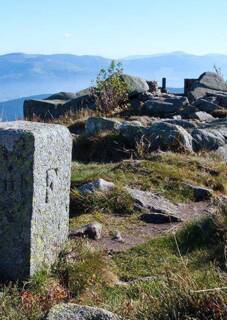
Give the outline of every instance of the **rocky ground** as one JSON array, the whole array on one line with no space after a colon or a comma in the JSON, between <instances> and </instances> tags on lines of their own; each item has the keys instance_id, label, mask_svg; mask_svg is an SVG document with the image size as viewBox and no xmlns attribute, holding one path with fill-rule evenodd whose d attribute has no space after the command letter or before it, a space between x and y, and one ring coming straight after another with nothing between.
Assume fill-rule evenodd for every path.
<instances>
[{"instance_id":1,"label":"rocky ground","mask_svg":"<svg viewBox=\"0 0 227 320\"><path fill-rule=\"evenodd\" d=\"M185 95L175 95L160 91L155 83L127 76L123 79L130 82L129 103L127 108L106 116L95 111L94 101L88 89L77 94L60 93L41 101L29 101L25 103L25 115L30 119L36 113L37 119L48 122L54 111L55 121L67 125L72 134L74 142L73 151L69 240L66 248L50 273L44 271L23 285L10 284L1 292L0 319L40 319L57 320L66 319L95 320L202 319L227 319L226 274L226 254L227 140L227 86L218 74L206 73L195 81Z\"/></svg>"}]
</instances>

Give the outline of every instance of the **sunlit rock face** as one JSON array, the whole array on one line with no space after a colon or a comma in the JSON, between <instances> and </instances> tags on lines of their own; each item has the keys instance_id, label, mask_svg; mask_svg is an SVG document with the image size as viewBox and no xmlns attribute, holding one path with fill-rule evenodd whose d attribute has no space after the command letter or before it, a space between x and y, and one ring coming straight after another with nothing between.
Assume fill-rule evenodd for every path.
<instances>
[{"instance_id":1,"label":"sunlit rock face","mask_svg":"<svg viewBox=\"0 0 227 320\"><path fill-rule=\"evenodd\" d=\"M64 126L19 121L0 123L0 239L0 278L7 279L22 279L32 275L36 272L52 265L62 247L68 235L70 178L72 140L69 132Z\"/></svg>"}]
</instances>

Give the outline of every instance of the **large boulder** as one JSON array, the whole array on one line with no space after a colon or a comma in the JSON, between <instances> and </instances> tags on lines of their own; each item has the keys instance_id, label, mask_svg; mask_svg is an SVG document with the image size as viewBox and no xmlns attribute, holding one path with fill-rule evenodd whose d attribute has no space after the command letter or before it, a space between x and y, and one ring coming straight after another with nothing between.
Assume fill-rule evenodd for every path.
<instances>
[{"instance_id":1,"label":"large boulder","mask_svg":"<svg viewBox=\"0 0 227 320\"><path fill-rule=\"evenodd\" d=\"M194 104L198 109L198 110L209 113L213 113L215 110L220 109L220 107L216 102L215 104L215 99L212 99L204 97L197 100Z\"/></svg>"},{"instance_id":2,"label":"large boulder","mask_svg":"<svg viewBox=\"0 0 227 320\"><path fill-rule=\"evenodd\" d=\"M193 151L192 146L192 138L190 134L181 126L162 121L154 122L150 127L145 127L141 125L135 124L128 122L123 123L119 128L120 134L130 142L139 141L142 137L149 145L150 151L162 150L163 151L186 151L191 152Z\"/></svg>"},{"instance_id":3,"label":"large boulder","mask_svg":"<svg viewBox=\"0 0 227 320\"><path fill-rule=\"evenodd\" d=\"M192 144L192 137L183 127L176 125L164 122L156 122L151 127L147 128L146 132L146 136L149 140L150 144L150 150L175 151L186 151L191 152L193 151Z\"/></svg>"},{"instance_id":4,"label":"large boulder","mask_svg":"<svg viewBox=\"0 0 227 320\"><path fill-rule=\"evenodd\" d=\"M120 134L130 142L131 141L139 140L140 138L146 134L146 129L141 123L133 121L129 122L130 121L124 121L119 128L119 130Z\"/></svg>"},{"instance_id":5,"label":"large boulder","mask_svg":"<svg viewBox=\"0 0 227 320\"><path fill-rule=\"evenodd\" d=\"M50 120L54 118L58 118L68 113L78 111L82 109L95 109L95 99L90 91L90 87L77 93L70 93L62 92L52 95L46 99L40 100L25 100L24 105L24 118L30 120L36 117L45 120Z\"/></svg>"},{"instance_id":6,"label":"large boulder","mask_svg":"<svg viewBox=\"0 0 227 320\"><path fill-rule=\"evenodd\" d=\"M23 108L24 110L24 118L27 120L31 120L35 118L42 119L50 120L51 119L57 115L60 116L60 114L64 114L65 113L63 105L64 105L65 101L63 100L48 100L48 97L47 99L41 100L26 100L25 99Z\"/></svg>"},{"instance_id":7,"label":"large boulder","mask_svg":"<svg viewBox=\"0 0 227 320\"><path fill-rule=\"evenodd\" d=\"M66 101L76 98L78 94L77 93L67 92L61 92L54 94L48 97L48 100L57 100Z\"/></svg>"},{"instance_id":8,"label":"large boulder","mask_svg":"<svg viewBox=\"0 0 227 320\"><path fill-rule=\"evenodd\" d=\"M90 117L86 122L85 126L85 130L86 134L91 135L93 135L103 131L107 131L118 130L121 124L122 123L117 120L103 117Z\"/></svg>"},{"instance_id":9,"label":"large boulder","mask_svg":"<svg viewBox=\"0 0 227 320\"><path fill-rule=\"evenodd\" d=\"M190 118L196 120L198 120L202 122L207 122L215 120L215 118L213 116L206 112L202 111L197 111L193 113L192 113Z\"/></svg>"},{"instance_id":10,"label":"large boulder","mask_svg":"<svg viewBox=\"0 0 227 320\"><path fill-rule=\"evenodd\" d=\"M217 104L221 106L222 107L227 108L227 93L217 93L215 96L216 100L215 100Z\"/></svg>"},{"instance_id":11,"label":"large boulder","mask_svg":"<svg viewBox=\"0 0 227 320\"><path fill-rule=\"evenodd\" d=\"M135 95L149 91L149 87L147 81L139 77L131 76L126 74L122 74L124 75L121 75L122 80L127 84L129 96L131 96Z\"/></svg>"},{"instance_id":12,"label":"large boulder","mask_svg":"<svg viewBox=\"0 0 227 320\"><path fill-rule=\"evenodd\" d=\"M100 308L85 306L78 305L73 303L62 303L51 308L46 318L46 320L118 320L122 319L115 314L114 314L106 310Z\"/></svg>"},{"instance_id":13,"label":"large boulder","mask_svg":"<svg viewBox=\"0 0 227 320\"><path fill-rule=\"evenodd\" d=\"M188 93L188 97L190 101L192 101L196 100L205 96L209 93L216 93L219 91L227 92L227 87L226 83L222 77L216 73L210 72L204 72L198 79L192 83L191 87Z\"/></svg>"},{"instance_id":14,"label":"large boulder","mask_svg":"<svg viewBox=\"0 0 227 320\"><path fill-rule=\"evenodd\" d=\"M212 130L216 130L220 132L225 138L226 140L227 138L227 118L223 118L225 119L217 119L211 122L205 123L200 125L199 128L204 129Z\"/></svg>"},{"instance_id":15,"label":"large boulder","mask_svg":"<svg viewBox=\"0 0 227 320\"><path fill-rule=\"evenodd\" d=\"M187 130L190 129L196 128L197 126L194 122L182 119L167 119L162 121L164 122L180 126Z\"/></svg>"},{"instance_id":16,"label":"large boulder","mask_svg":"<svg viewBox=\"0 0 227 320\"><path fill-rule=\"evenodd\" d=\"M194 129L191 133L191 135L193 138L193 147L194 151L203 151L201 150L208 151L216 150L220 147L225 145L225 139L224 137L219 131L215 130L198 129Z\"/></svg>"},{"instance_id":17,"label":"large boulder","mask_svg":"<svg viewBox=\"0 0 227 320\"><path fill-rule=\"evenodd\" d=\"M189 103L187 97L166 95L167 96L159 97L154 97L146 101L144 105L144 111L146 115L152 116L165 117L173 115L177 113L178 115Z\"/></svg>"}]
</instances>

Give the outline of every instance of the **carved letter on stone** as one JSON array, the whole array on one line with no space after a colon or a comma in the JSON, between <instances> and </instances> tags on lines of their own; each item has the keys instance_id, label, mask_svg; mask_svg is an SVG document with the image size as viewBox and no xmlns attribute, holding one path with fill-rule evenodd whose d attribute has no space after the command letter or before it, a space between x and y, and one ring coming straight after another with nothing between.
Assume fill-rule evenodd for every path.
<instances>
[{"instance_id":1,"label":"carved letter on stone","mask_svg":"<svg viewBox=\"0 0 227 320\"><path fill-rule=\"evenodd\" d=\"M58 169L50 169L46 171L46 203L52 202L51 201L52 197L53 198L55 190L55 185L57 185L58 177Z\"/></svg>"}]
</instances>

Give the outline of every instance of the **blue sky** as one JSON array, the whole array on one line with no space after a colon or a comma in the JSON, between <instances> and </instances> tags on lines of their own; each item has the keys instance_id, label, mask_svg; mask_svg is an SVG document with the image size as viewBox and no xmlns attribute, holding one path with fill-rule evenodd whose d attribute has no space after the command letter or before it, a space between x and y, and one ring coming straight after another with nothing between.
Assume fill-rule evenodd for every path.
<instances>
[{"instance_id":1,"label":"blue sky","mask_svg":"<svg viewBox=\"0 0 227 320\"><path fill-rule=\"evenodd\" d=\"M1 0L0 17L0 54L11 52L44 53L63 53L100 55L114 58L140 54L150 54L177 51L183 51L196 54L217 53L227 54L227 0L138 0Z\"/></svg>"}]
</instances>

